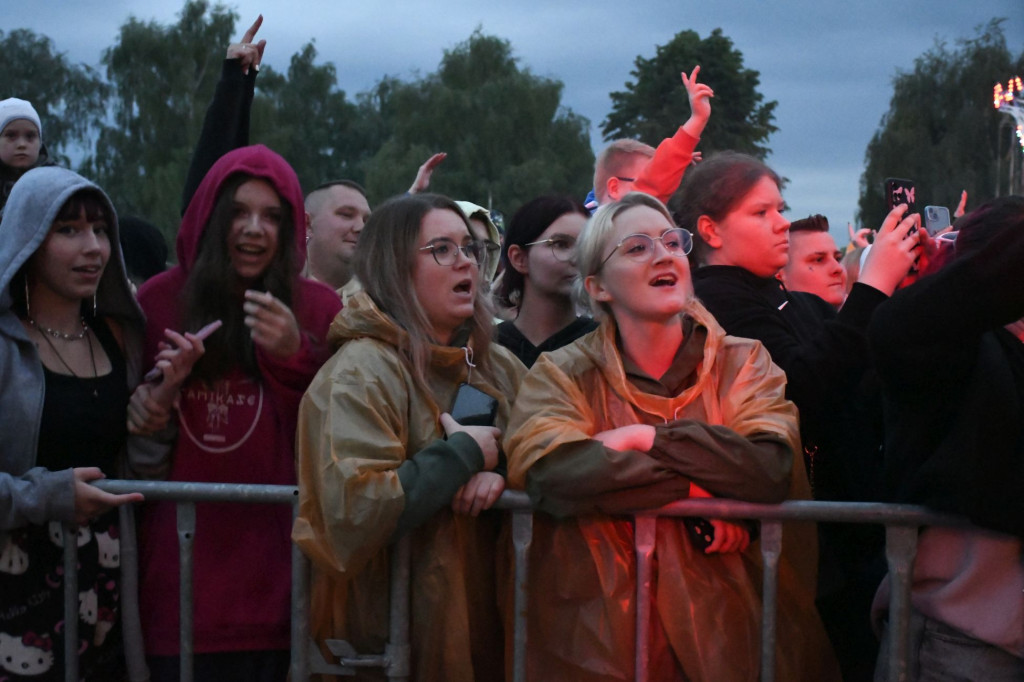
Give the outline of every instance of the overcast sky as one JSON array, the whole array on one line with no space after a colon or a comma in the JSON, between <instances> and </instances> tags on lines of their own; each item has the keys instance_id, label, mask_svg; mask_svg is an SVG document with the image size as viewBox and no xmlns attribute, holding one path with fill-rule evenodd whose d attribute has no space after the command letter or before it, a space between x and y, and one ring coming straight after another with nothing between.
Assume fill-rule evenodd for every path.
<instances>
[{"instance_id":1,"label":"overcast sky","mask_svg":"<svg viewBox=\"0 0 1024 682\"><path fill-rule=\"evenodd\" d=\"M791 180L785 193L792 220L815 212L827 215L841 244L847 242L845 224L854 218L865 149L889 103L892 77L900 70L912 70L914 59L941 40L951 45L994 17L1008 17L1004 29L1012 53L1024 50L1024 0L857 0L849 3L826 0L641 0L637 1L487 0L380 1L370 0L243 0L224 3L239 11L238 35L260 12L266 17L259 36L269 41L264 61L284 72L293 53L313 38L321 61L332 61L338 69L339 85L350 97L369 88L385 74L408 78L436 70L443 51L468 38L476 27L510 41L522 67L565 82L563 105L591 119L591 141L597 150L603 145L598 128L610 109L609 92L623 89L638 54L648 58L679 31L693 29L703 38L719 26L743 54L746 67L760 72L760 93L778 103L769 164ZM5 2L0 29L29 28L48 37L74 61L98 65L101 51L114 43L119 26L130 16L162 23L174 23L184 0L39 0L19 2ZM989 92L994 82L976 85ZM501 207L508 214L517 207Z\"/></svg>"}]
</instances>

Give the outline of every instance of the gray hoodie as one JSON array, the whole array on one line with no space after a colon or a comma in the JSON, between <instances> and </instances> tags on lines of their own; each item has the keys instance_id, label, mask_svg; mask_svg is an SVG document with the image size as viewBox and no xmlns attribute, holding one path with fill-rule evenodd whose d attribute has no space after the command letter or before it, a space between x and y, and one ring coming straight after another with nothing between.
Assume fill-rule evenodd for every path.
<instances>
[{"instance_id":1,"label":"gray hoodie","mask_svg":"<svg viewBox=\"0 0 1024 682\"><path fill-rule=\"evenodd\" d=\"M18 272L42 243L61 207L77 190L92 189L102 195L113 218L110 228L111 256L102 276L97 293L97 313L121 328L125 344L129 389L137 383L140 374L143 316L133 297L126 275L119 243L116 216L112 204L97 186L72 171L56 167L41 167L26 172L13 187L0 222L0 545L6 540L6 531L29 524L40 524L51 520L72 521L74 512L74 492L72 470L51 471L35 466L44 393L44 373L36 348L12 308L11 284Z\"/></svg>"}]
</instances>

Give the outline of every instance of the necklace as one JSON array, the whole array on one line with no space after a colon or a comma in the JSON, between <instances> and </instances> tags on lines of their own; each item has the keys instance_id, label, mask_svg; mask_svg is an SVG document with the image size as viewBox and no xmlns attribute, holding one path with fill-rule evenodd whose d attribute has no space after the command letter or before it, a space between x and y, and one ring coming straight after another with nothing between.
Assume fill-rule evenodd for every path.
<instances>
[{"instance_id":1,"label":"necklace","mask_svg":"<svg viewBox=\"0 0 1024 682\"><path fill-rule=\"evenodd\" d=\"M80 323L83 330L77 334L69 334L43 326L37 322L31 317L26 317L28 323L41 332L54 338L69 341L76 341L86 338L88 328L84 317L80 318Z\"/></svg>"},{"instance_id":2,"label":"necklace","mask_svg":"<svg viewBox=\"0 0 1024 682\"><path fill-rule=\"evenodd\" d=\"M75 372L59 352L56 347L46 334L41 335L45 342L68 371L76 378L83 378ZM88 327L86 327L81 338L86 338L88 344L91 364L93 372L93 378L96 378L98 375L93 347L90 334L88 336ZM94 387L93 392L94 397L98 397L98 392Z\"/></svg>"}]
</instances>

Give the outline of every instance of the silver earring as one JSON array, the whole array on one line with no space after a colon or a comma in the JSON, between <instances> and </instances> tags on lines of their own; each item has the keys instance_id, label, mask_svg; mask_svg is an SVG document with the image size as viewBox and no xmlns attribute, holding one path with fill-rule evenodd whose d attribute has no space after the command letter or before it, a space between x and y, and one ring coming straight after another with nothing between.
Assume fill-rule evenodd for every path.
<instances>
[{"instance_id":1,"label":"silver earring","mask_svg":"<svg viewBox=\"0 0 1024 682\"><path fill-rule=\"evenodd\" d=\"M95 318L97 313L97 296L95 292L94 293L93 299L92 312L93 318Z\"/></svg>"},{"instance_id":2,"label":"silver earring","mask_svg":"<svg viewBox=\"0 0 1024 682\"><path fill-rule=\"evenodd\" d=\"M31 318L30 304L29 287L27 272L24 279L25 283L25 299L26 313L26 317Z\"/></svg>"}]
</instances>

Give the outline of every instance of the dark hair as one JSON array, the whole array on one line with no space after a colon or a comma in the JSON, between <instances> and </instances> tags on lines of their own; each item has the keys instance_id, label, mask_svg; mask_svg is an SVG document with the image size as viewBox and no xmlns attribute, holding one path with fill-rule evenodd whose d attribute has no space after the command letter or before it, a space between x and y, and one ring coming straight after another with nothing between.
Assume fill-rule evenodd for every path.
<instances>
[{"instance_id":1,"label":"dark hair","mask_svg":"<svg viewBox=\"0 0 1024 682\"><path fill-rule=\"evenodd\" d=\"M165 270L168 256L168 246L158 228L141 217L123 217L119 222L119 238L128 276L137 286Z\"/></svg>"},{"instance_id":2,"label":"dark hair","mask_svg":"<svg viewBox=\"0 0 1024 682\"><path fill-rule=\"evenodd\" d=\"M826 217L820 214L816 214L803 219L796 220L791 222L789 230L790 233L799 232L829 232L829 224Z\"/></svg>"},{"instance_id":3,"label":"dark hair","mask_svg":"<svg viewBox=\"0 0 1024 682\"><path fill-rule=\"evenodd\" d=\"M751 156L733 151L723 151L689 169L684 176L681 186L669 201L669 208L677 225L690 231L693 236L694 247L690 255L691 262L696 266L704 263L708 248L697 228L698 217L705 215L717 222L723 219L763 177L770 177L776 185L781 185L781 179L774 171L761 161Z\"/></svg>"},{"instance_id":4,"label":"dark hair","mask_svg":"<svg viewBox=\"0 0 1024 682\"><path fill-rule=\"evenodd\" d=\"M430 347L434 342L430 334L431 326L414 290L411 275L418 254L419 240L423 219L432 209L449 210L456 214L465 226L468 235L472 235L467 219L457 204L449 198L434 193L397 196L388 200L373 212L359 237L355 254L355 275L377 307L394 319L408 334L409 347L399 349L407 354L417 379L424 383ZM471 339L477 368L487 374L492 330L492 312L482 288L478 286L472 320Z\"/></svg>"},{"instance_id":5,"label":"dark hair","mask_svg":"<svg viewBox=\"0 0 1024 682\"><path fill-rule=\"evenodd\" d=\"M235 194L239 187L249 180L258 179L274 184L265 178L240 173L228 177L221 186L198 247L195 261L192 265L182 291L184 329L194 331L219 318L224 326L204 342L205 352L193 369L192 375L207 382L225 375L230 368L239 366L251 377L258 378L260 374L250 331L244 322L245 314L242 307L244 287L231 263L227 242L233 219ZM281 220L278 230L277 248L272 261L254 288L269 292L286 305L292 306L292 289L298 275L295 253L295 238L291 204L274 188L281 201Z\"/></svg>"},{"instance_id":6,"label":"dark hair","mask_svg":"<svg viewBox=\"0 0 1024 682\"><path fill-rule=\"evenodd\" d=\"M1024 231L1024 196L1011 195L986 202L960 219L955 245L956 258L961 258L979 250L998 233L1009 230Z\"/></svg>"},{"instance_id":7,"label":"dark hair","mask_svg":"<svg viewBox=\"0 0 1024 682\"><path fill-rule=\"evenodd\" d=\"M522 248L530 248L525 245L538 240L539 236L553 223L563 215L575 213L589 219L589 213L580 201L572 197L561 195L545 195L531 200L518 209L508 224L503 242L500 256L502 269L504 273L494 295L499 304L506 307L515 307L520 303L524 285L524 276L511 265L508 253L509 246L514 244Z\"/></svg>"},{"instance_id":8,"label":"dark hair","mask_svg":"<svg viewBox=\"0 0 1024 682\"><path fill-rule=\"evenodd\" d=\"M111 214L104 196L96 190L87 188L73 193L59 209L47 231L52 227L52 223L59 221L76 221L84 211L87 220L94 222L103 221L113 228L112 222L116 218ZM28 314L25 296L25 287L30 257L21 267L12 279L9 288L12 298L12 308L18 315L23 316ZM82 301L82 316L92 320L92 302Z\"/></svg>"}]
</instances>

